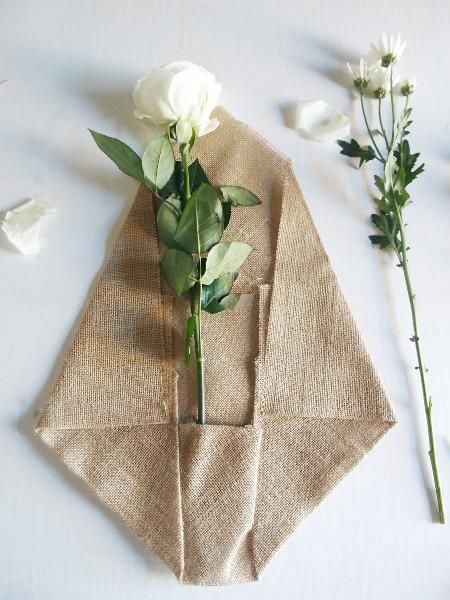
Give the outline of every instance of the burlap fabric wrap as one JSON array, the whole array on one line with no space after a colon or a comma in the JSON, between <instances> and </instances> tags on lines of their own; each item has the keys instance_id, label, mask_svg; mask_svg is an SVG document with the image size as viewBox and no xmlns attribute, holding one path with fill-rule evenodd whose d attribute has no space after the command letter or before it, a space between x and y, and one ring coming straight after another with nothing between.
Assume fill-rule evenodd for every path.
<instances>
[{"instance_id":1,"label":"burlap fabric wrap","mask_svg":"<svg viewBox=\"0 0 450 600\"><path fill-rule=\"evenodd\" d=\"M289 160L275 151L249 127L218 108L219 129L197 141L197 153L212 183L239 184L253 190L262 200L261 206L235 209L224 239L247 241L255 248L233 288L245 294L237 309L214 315L203 314L206 355L207 426L195 425L196 391L194 364L187 370L183 363L187 300L175 298L160 279L159 260L162 250L155 227L156 199L141 186L94 292L52 394L38 424L37 433L61 458L145 543L165 561L182 583L210 585L233 584L257 579L281 544L395 422L395 417L340 290L309 213Z\"/></svg>"}]
</instances>

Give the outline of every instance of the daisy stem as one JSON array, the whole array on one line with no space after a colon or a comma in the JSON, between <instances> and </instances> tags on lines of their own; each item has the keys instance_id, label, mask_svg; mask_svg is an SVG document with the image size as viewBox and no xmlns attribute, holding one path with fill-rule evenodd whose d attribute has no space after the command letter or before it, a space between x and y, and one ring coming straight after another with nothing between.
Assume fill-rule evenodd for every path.
<instances>
[{"instance_id":1,"label":"daisy stem","mask_svg":"<svg viewBox=\"0 0 450 600\"><path fill-rule=\"evenodd\" d=\"M393 66L391 63L390 70L390 97L391 101L392 121L392 128L391 145L391 149L394 141L395 119L396 121L395 108L394 94L393 83Z\"/></svg>"},{"instance_id":2,"label":"daisy stem","mask_svg":"<svg viewBox=\"0 0 450 600\"><path fill-rule=\"evenodd\" d=\"M389 154L390 148L389 143L386 132L383 122L382 115L382 100L380 97L378 100L378 111L379 121L382 132L386 145L386 147Z\"/></svg>"},{"instance_id":3,"label":"daisy stem","mask_svg":"<svg viewBox=\"0 0 450 600\"><path fill-rule=\"evenodd\" d=\"M410 340L414 342L418 365L416 368L419 372L420 376L421 388L427 424L427 430L429 446L428 454L430 460L435 490L439 519L439 523L445 524L445 514L438 470L432 418L432 401L428 394L425 374L428 370L424 367L420 342L416 311L416 297L413 291L409 273L407 253L408 249L406 241L405 229L405 225L403 221L402 212L397 202L395 202L395 207L399 226L400 240L401 244L397 254L403 273L409 301L413 327L413 335Z\"/></svg>"},{"instance_id":4,"label":"daisy stem","mask_svg":"<svg viewBox=\"0 0 450 600\"><path fill-rule=\"evenodd\" d=\"M360 99L363 116L366 127L370 138L372 142L376 152L378 153L378 160L380 160L383 164L385 161L375 141L370 128L369 125L366 113L363 98L363 94L361 90L360 92Z\"/></svg>"}]
</instances>

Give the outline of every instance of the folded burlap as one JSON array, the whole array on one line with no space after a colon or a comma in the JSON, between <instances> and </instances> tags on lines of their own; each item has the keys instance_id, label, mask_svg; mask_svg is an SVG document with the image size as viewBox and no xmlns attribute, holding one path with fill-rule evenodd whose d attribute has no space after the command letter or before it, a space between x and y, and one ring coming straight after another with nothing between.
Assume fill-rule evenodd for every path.
<instances>
[{"instance_id":1,"label":"folded burlap","mask_svg":"<svg viewBox=\"0 0 450 600\"><path fill-rule=\"evenodd\" d=\"M258 195L263 203L256 207L235 209L224 239L247 241L256 249L243 267L233 290L245 293L236 310L204 316L207 426L195 425L196 399L195 369L184 367L184 329L188 306L185 298L175 298L160 279L159 260L162 250L155 227L156 198L141 187L94 292L52 394L38 424L37 433L142 540L166 562L182 583L210 585L232 584L256 579L285 540L395 422L395 417L340 290L309 213L289 160L275 151L249 127L218 108L219 129L197 141L197 153L212 183L244 185Z\"/></svg>"}]
</instances>

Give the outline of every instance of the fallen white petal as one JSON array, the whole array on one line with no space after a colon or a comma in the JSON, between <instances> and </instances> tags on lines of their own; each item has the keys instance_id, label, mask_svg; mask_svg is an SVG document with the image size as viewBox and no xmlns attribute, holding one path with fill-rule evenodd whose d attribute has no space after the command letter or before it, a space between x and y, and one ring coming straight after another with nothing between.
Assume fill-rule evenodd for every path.
<instances>
[{"instance_id":1,"label":"fallen white petal","mask_svg":"<svg viewBox=\"0 0 450 600\"><path fill-rule=\"evenodd\" d=\"M15 208L7 211L1 221L1 227L10 242L22 253L26 255L35 255L39 253L40 249L40 221L43 216L56 212L51 205L43 201L32 198L21 204Z\"/></svg>"},{"instance_id":2,"label":"fallen white petal","mask_svg":"<svg viewBox=\"0 0 450 600\"><path fill-rule=\"evenodd\" d=\"M334 142L350 134L350 120L337 109L322 100L313 100L315 101L298 102L296 107L295 124L295 129L299 130L305 137L318 141L325 142Z\"/></svg>"}]
</instances>

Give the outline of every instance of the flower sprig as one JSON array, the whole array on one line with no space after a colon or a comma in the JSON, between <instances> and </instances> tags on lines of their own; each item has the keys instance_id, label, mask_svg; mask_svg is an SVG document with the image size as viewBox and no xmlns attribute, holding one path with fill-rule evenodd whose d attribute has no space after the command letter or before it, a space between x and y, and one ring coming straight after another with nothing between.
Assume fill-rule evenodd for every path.
<instances>
[{"instance_id":1,"label":"flower sprig","mask_svg":"<svg viewBox=\"0 0 450 600\"><path fill-rule=\"evenodd\" d=\"M215 106L220 88L212 75L197 65L184 61L155 69L137 82L134 92L135 114L139 119L147 120L163 129L165 133L150 143L141 157L120 140L92 131L92 135L99 148L114 162L121 171L143 183L159 198L161 204L157 214L157 227L160 238L167 247L160 261L161 271L168 284L179 297L185 294L189 297L190 315L186 320L185 363L190 366L192 344L195 350L197 373L197 424L204 424L206 420L205 363L202 334L202 311L213 314L235 308L241 295L231 291L240 269L253 250L247 242L221 241L230 220L233 207L258 205L260 201L252 192L240 186L211 184L198 159L190 163L190 154L197 138L213 131L219 124L218 120L209 118ZM173 146L177 146L181 160L175 159Z\"/></svg>"},{"instance_id":2,"label":"flower sprig","mask_svg":"<svg viewBox=\"0 0 450 600\"><path fill-rule=\"evenodd\" d=\"M409 101L416 88L416 80L410 79L397 82L393 72L404 51L406 44L401 38L400 33L396 36L383 34L378 46L372 44L367 59L361 58L359 65L347 65L352 77L354 87L359 97L363 118L371 143L363 147L354 139L349 142L340 139L341 154L359 159L359 167L375 159L382 165L382 174L374 174L374 183L379 193L375 200L376 212L370 217L378 233L369 236L370 241L382 250L392 251L398 259L398 265L402 270L409 303L413 330L410 339L415 348L421 391L425 412L429 445L429 456L435 489L440 524L446 523L437 462L432 415L432 401L428 393L426 377L427 370L424 365L420 341L418 321L416 311L416 296L413 290L409 269L408 252L410 248L407 242L404 215L404 210L411 202L409 186L424 170L424 164L419 162L419 153L412 153L408 139L412 122L412 109L409 105ZM370 127L365 104L373 98L378 104L378 128L376 132ZM387 102L390 115L388 128L385 123L384 114ZM398 112L398 101L403 97L403 105Z\"/></svg>"}]
</instances>

